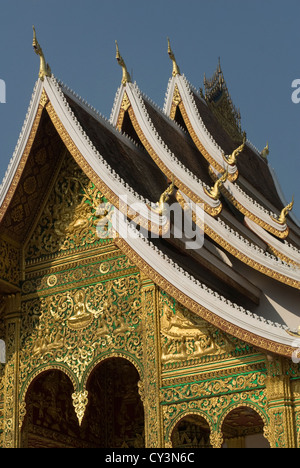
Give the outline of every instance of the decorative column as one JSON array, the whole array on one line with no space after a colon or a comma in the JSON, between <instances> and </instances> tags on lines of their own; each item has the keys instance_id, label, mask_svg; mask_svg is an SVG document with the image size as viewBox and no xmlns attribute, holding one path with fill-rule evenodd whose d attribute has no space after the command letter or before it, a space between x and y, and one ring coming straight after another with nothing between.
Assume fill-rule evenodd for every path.
<instances>
[{"instance_id":1,"label":"decorative column","mask_svg":"<svg viewBox=\"0 0 300 468\"><path fill-rule=\"evenodd\" d=\"M272 448L296 448L296 437L294 415L294 404L293 404L290 378L286 371L287 366L284 358L273 356L267 356L267 363L268 375L266 379L266 389L268 404L268 411L270 419L269 427L265 432Z\"/></svg>"},{"instance_id":2,"label":"decorative column","mask_svg":"<svg viewBox=\"0 0 300 468\"><path fill-rule=\"evenodd\" d=\"M141 274L141 288L143 312L143 316L142 320L143 326L144 373L144 381L140 386L140 392L144 403L145 419L145 440L146 448L163 448L163 424L162 409L160 403L161 373L161 365L160 322L158 302L158 288L153 282Z\"/></svg>"},{"instance_id":3,"label":"decorative column","mask_svg":"<svg viewBox=\"0 0 300 468\"><path fill-rule=\"evenodd\" d=\"M6 360L4 381L5 385L4 396L4 438L4 448L18 448L19 444L19 361L20 339L21 307L21 297L19 293L7 296L5 315L6 339Z\"/></svg>"}]
</instances>

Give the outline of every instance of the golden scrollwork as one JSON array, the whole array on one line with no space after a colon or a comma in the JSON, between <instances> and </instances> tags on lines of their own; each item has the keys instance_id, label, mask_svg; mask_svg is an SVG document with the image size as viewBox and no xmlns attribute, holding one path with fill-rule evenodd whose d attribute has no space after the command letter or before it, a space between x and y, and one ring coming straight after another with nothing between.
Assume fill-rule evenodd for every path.
<instances>
[{"instance_id":1,"label":"golden scrollwork","mask_svg":"<svg viewBox=\"0 0 300 468\"><path fill-rule=\"evenodd\" d=\"M191 316L187 310L181 307L177 306L175 313L168 303L164 303L162 307L161 325L162 345L162 363L177 362L185 362L189 359L195 359L210 355L213 356L220 355L234 350L234 345L222 334L218 336L215 329L202 320Z\"/></svg>"},{"instance_id":2,"label":"golden scrollwork","mask_svg":"<svg viewBox=\"0 0 300 468\"><path fill-rule=\"evenodd\" d=\"M104 198L97 188L88 179L73 159L68 156L64 160L59 177L57 181L41 216L39 223L34 232L27 246L26 253L26 258L34 259L43 256L75 249L82 246L90 245L99 240L96 234L96 226L99 221L99 218L96 213L98 206L103 203Z\"/></svg>"},{"instance_id":3,"label":"golden scrollwork","mask_svg":"<svg viewBox=\"0 0 300 468\"><path fill-rule=\"evenodd\" d=\"M81 425L83 417L84 416L86 407L88 403L88 392L85 390L81 392L76 392L72 394L72 399L75 410L79 423L79 425Z\"/></svg>"}]
</instances>

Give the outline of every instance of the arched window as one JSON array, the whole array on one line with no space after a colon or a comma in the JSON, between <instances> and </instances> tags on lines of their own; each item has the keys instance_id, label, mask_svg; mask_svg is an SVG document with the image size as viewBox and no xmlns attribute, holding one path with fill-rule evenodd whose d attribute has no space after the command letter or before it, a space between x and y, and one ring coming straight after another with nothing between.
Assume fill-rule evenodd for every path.
<instances>
[{"instance_id":1,"label":"arched window","mask_svg":"<svg viewBox=\"0 0 300 468\"><path fill-rule=\"evenodd\" d=\"M4 340L0 339L0 364L5 364L6 362L6 348Z\"/></svg>"},{"instance_id":2,"label":"arched window","mask_svg":"<svg viewBox=\"0 0 300 468\"><path fill-rule=\"evenodd\" d=\"M265 439L263 430L264 428L264 423L260 415L253 409L249 407L244 406L233 409L230 413L229 412L223 422L222 429L224 440L223 448L270 448L269 442Z\"/></svg>"},{"instance_id":3,"label":"arched window","mask_svg":"<svg viewBox=\"0 0 300 468\"><path fill-rule=\"evenodd\" d=\"M211 448L210 439L210 428L206 420L202 417L198 415L191 414L186 416L178 422L173 430L171 438L173 448Z\"/></svg>"}]
</instances>

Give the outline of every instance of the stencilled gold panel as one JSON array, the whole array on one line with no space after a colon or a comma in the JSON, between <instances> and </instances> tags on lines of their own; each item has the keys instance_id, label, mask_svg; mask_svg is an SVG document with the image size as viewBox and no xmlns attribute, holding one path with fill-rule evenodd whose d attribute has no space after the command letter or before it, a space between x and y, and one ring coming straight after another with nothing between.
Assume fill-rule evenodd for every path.
<instances>
[{"instance_id":1,"label":"stencilled gold panel","mask_svg":"<svg viewBox=\"0 0 300 468\"><path fill-rule=\"evenodd\" d=\"M23 384L30 373L40 366L60 364L68 367L80 382L88 366L103 353L110 351L120 351L133 355L138 359L141 359L140 294L140 284L139 275L131 275L106 281L85 287L79 287L59 293L23 302L22 307L22 339L20 376Z\"/></svg>"},{"instance_id":2,"label":"stencilled gold panel","mask_svg":"<svg viewBox=\"0 0 300 468\"><path fill-rule=\"evenodd\" d=\"M70 155L66 155L64 160L57 180L42 213L38 224L27 246L25 254L26 260L40 259L44 257L62 252L66 252L97 243L101 243L101 239L97 236L96 227L100 217L96 215L97 208L104 203L104 207L107 202L101 193L82 171Z\"/></svg>"}]
</instances>

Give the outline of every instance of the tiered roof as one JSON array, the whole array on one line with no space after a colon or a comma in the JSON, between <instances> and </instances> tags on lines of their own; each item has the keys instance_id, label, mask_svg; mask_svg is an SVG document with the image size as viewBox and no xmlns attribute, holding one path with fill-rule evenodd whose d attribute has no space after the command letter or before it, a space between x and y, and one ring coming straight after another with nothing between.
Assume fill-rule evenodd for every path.
<instances>
[{"instance_id":1,"label":"tiered roof","mask_svg":"<svg viewBox=\"0 0 300 468\"><path fill-rule=\"evenodd\" d=\"M34 44L41 58L40 72L19 141L0 189L0 232L20 243L25 242L30 232L32 219L59 167L55 152L48 146L48 167L38 193L27 207L27 214L19 222L11 217L12 209L20 199L20 188L34 164L34 154L38 152L42 132L52 126L51 141L66 147L81 168L116 209L126 215L115 228L118 232L115 242L142 271L187 308L223 330L266 351L291 356L297 332L289 331L299 326L300 252L300 227L291 216L292 203L287 207L282 201L264 152L260 153L247 141L241 129L239 113L232 104L220 66L213 80L205 82L205 93L196 90L180 72L170 45L168 51L173 64L173 70L167 90L164 109L160 109L143 94L136 83L132 83L118 48L117 59L123 70L122 83L116 94L110 121L106 119L53 76L46 65L41 49ZM185 239L163 236L170 224L163 211L164 193L170 201L177 201L185 213L204 234L204 245L200 248L186 249ZM196 216L199 203L204 209L204 222ZM225 126L226 114L231 116ZM134 231L134 236L122 235Z\"/></svg>"}]
</instances>

